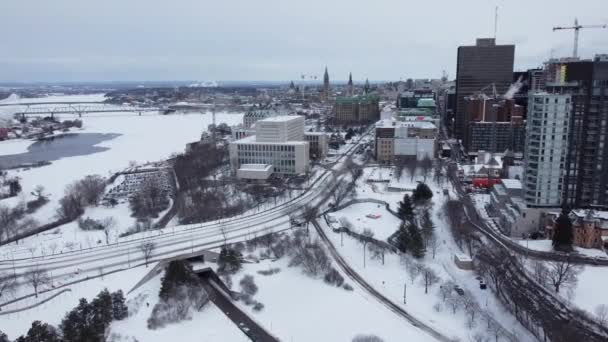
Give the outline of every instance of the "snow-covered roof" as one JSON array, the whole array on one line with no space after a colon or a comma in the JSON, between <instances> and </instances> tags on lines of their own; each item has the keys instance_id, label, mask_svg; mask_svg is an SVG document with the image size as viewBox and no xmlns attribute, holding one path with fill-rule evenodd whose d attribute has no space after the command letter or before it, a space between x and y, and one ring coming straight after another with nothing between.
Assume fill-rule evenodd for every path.
<instances>
[{"instance_id":1,"label":"snow-covered roof","mask_svg":"<svg viewBox=\"0 0 608 342\"><path fill-rule=\"evenodd\" d=\"M520 181L515 179L501 179L501 181L507 190L508 189L522 189L522 185Z\"/></svg>"},{"instance_id":2,"label":"snow-covered roof","mask_svg":"<svg viewBox=\"0 0 608 342\"><path fill-rule=\"evenodd\" d=\"M303 119L303 117L298 115L282 115L280 116L276 116L270 117L260 120L260 122L287 122L296 120L301 119Z\"/></svg>"},{"instance_id":3,"label":"snow-covered roof","mask_svg":"<svg viewBox=\"0 0 608 342\"><path fill-rule=\"evenodd\" d=\"M256 140L256 136L255 135L251 135L235 141L232 143L241 144L247 144L274 145L301 145L308 144L308 142L306 141L293 141L271 142L260 142Z\"/></svg>"}]
</instances>

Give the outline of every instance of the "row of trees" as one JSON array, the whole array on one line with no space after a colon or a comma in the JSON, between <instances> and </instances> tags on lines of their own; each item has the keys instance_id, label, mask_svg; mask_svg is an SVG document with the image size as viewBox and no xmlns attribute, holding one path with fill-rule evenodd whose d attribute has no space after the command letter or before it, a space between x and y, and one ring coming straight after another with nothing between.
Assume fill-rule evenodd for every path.
<instances>
[{"instance_id":1,"label":"row of trees","mask_svg":"<svg viewBox=\"0 0 608 342\"><path fill-rule=\"evenodd\" d=\"M417 172L421 173L423 178L423 182L426 183L428 177L430 176L433 169L433 160L429 156L425 156L422 160L418 160L415 158L395 158L395 166L396 172L395 176L399 181L405 169L410 176L410 181L414 182L413 181L415 176Z\"/></svg>"},{"instance_id":2,"label":"row of trees","mask_svg":"<svg viewBox=\"0 0 608 342\"><path fill-rule=\"evenodd\" d=\"M17 342L80 342L84 341L93 342L101 342L105 341L109 326L112 321L125 319L128 315L128 309L125 303L125 299L121 290L110 293L107 289L103 289L89 304L85 298L81 298L77 307L66 314L58 329L50 324L43 323L40 321L34 321L26 334L21 336L14 341ZM8 336L0 331L0 342L9 342Z\"/></svg>"}]
</instances>

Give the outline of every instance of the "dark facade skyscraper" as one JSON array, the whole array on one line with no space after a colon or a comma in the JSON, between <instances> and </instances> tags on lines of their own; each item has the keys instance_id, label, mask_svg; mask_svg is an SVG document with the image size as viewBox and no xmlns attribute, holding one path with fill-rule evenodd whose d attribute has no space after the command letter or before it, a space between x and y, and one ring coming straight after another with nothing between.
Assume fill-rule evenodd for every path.
<instances>
[{"instance_id":1,"label":"dark facade skyscraper","mask_svg":"<svg viewBox=\"0 0 608 342\"><path fill-rule=\"evenodd\" d=\"M454 135L457 139L463 139L466 124L465 119L465 98L480 92L483 88L487 87L485 91L489 96L493 92L492 85L494 85L499 95L506 93L513 80L513 73L515 45L496 45L494 38L484 38L482 39L477 39L475 46L459 46L457 56L456 97L456 108L453 131Z\"/></svg>"},{"instance_id":2,"label":"dark facade skyscraper","mask_svg":"<svg viewBox=\"0 0 608 342\"><path fill-rule=\"evenodd\" d=\"M572 207L608 207L608 56L597 56L595 60L577 61L550 61L546 68L547 72L546 86L547 90L552 92L567 93L572 96L572 111L570 117L570 127L568 139L568 150L566 158L564 202Z\"/></svg>"}]
</instances>

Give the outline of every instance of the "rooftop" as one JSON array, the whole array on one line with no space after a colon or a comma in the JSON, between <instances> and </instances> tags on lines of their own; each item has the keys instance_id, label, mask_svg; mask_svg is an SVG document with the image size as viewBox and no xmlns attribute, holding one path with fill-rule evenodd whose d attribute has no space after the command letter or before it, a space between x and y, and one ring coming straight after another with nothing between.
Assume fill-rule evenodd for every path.
<instances>
[{"instance_id":1,"label":"rooftop","mask_svg":"<svg viewBox=\"0 0 608 342\"><path fill-rule=\"evenodd\" d=\"M501 179L501 181L505 187L505 188L510 189L522 189L522 185L520 181L521 180L511 179Z\"/></svg>"},{"instance_id":2,"label":"rooftop","mask_svg":"<svg viewBox=\"0 0 608 342\"><path fill-rule=\"evenodd\" d=\"M383 119L376 122L375 126L378 128L384 128L382 127L388 128L395 127L393 128L402 127L409 127L425 129L435 129L436 127L432 122L424 121L415 121L411 120L405 121L399 121L392 119Z\"/></svg>"},{"instance_id":3,"label":"rooftop","mask_svg":"<svg viewBox=\"0 0 608 342\"><path fill-rule=\"evenodd\" d=\"M260 122L285 122L294 121L299 119L303 119L303 117L298 115L283 115L279 116L270 117L257 121Z\"/></svg>"},{"instance_id":4,"label":"rooftop","mask_svg":"<svg viewBox=\"0 0 608 342\"><path fill-rule=\"evenodd\" d=\"M272 142L260 142L256 140L256 135L252 135L235 141L232 143L239 144L246 144L257 145L255 144L264 145L301 145L308 144L308 142L306 141L294 141Z\"/></svg>"}]
</instances>

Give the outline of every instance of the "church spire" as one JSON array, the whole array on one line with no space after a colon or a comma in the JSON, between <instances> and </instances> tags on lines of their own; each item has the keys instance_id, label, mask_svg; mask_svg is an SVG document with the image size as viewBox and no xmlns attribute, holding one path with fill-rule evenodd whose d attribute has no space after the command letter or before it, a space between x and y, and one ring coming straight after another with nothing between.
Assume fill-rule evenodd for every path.
<instances>
[{"instance_id":1,"label":"church spire","mask_svg":"<svg viewBox=\"0 0 608 342\"><path fill-rule=\"evenodd\" d=\"M368 94L370 90L370 86L369 81L367 78L364 86L364 90L365 94Z\"/></svg>"},{"instance_id":2,"label":"church spire","mask_svg":"<svg viewBox=\"0 0 608 342\"><path fill-rule=\"evenodd\" d=\"M329 80L329 76L327 66L325 66L325 70L323 80L323 87L322 100L324 101L328 101L329 99L330 88Z\"/></svg>"},{"instance_id":3,"label":"church spire","mask_svg":"<svg viewBox=\"0 0 608 342\"><path fill-rule=\"evenodd\" d=\"M354 88L352 78L352 72L350 72L349 75L349 80L347 84L347 89L349 97L354 95Z\"/></svg>"}]
</instances>

